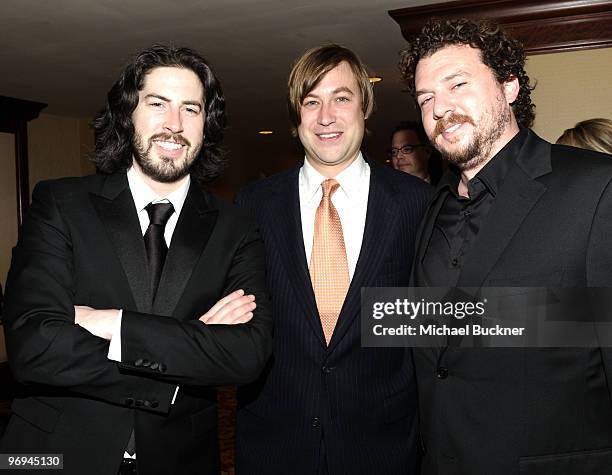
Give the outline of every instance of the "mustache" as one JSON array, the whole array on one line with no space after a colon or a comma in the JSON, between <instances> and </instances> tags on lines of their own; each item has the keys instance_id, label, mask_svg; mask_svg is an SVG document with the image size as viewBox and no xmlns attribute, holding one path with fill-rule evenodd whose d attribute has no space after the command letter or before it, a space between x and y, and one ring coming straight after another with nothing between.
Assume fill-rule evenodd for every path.
<instances>
[{"instance_id":1,"label":"mustache","mask_svg":"<svg viewBox=\"0 0 612 475\"><path fill-rule=\"evenodd\" d=\"M152 146L152 142L156 140L168 141L172 141L181 145L186 146L191 146L191 142L180 134L159 133L159 134L154 135L148 140Z\"/></svg>"},{"instance_id":2,"label":"mustache","mask_svg":"<svg viewBox=\"0 0 612 475\"><path fill-rule=\"evenodd\" d=\"M437 122L433 132L432 141L433 141L445 130L453 125L465 122L475 126L475 123L471 116L463 114L452 114L445 118L441 119Z\"/></svg>"}]
</instances>

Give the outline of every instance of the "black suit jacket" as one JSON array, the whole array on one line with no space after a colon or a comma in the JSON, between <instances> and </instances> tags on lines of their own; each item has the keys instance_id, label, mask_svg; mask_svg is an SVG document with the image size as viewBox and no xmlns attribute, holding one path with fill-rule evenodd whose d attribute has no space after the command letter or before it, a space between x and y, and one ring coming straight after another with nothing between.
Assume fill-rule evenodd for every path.
<instances>
[{"instance_id":1,"label":"black suit jacket","mask_svg":"<svg viewBox=\"0 0 612 475\"><path fill-rule=\"evenodd\" d=\"M271 350L271 314L265 287L263 247L256 226L241 211L204 192L192 183L174 232L155 301L149 296L146 255L139 222L125 173L45 182L38 184L14 254L7 284L5 322L9 360L16 378L27 385L26 395L13 401L13 414L0 447L2 453L64 453L64 474L116 474L133 427L140 474L217 473L216 394L213 385L250 382L259 374ZM75 324L73 305L123 309L121 332L123 362L119 364L107 359L108 343ZM196 320L220 298L238 287L256 295L258 307L251 322L243 325L205 325ZM170 404L176 385L181 385L174 405Z\"/></svg>"},{"instance_id":2,"label":"black suit jacket","mask_svg":"<svg viewBox=\"0 0 612 475\"><path fill-rule=\"evenodd\" d=\"M472 349L447 347L436 349L414 349L425 450L424 474L508 475L513 474L537 475L610 474L612 469L612 356L607 348L561 349ZM608 156L564 146L551 145L530 132L515 164L509 171L466 259L457 286L583 287L612 286L612 160ZM428 286L422 264L437 215L448 192L438 192L428 211L419 238L413 278L416 285Z\"/></svg>"},{"instance_id":3,"label":"black suit jacket","mask_svg":"<svg viewBox=\"0 0 612 475\"><path fill-rule=\"evenodd\" d=\"M416 434L416 391L410 354L402 348L362 348L360 342L360 295L362 287L408 285L417 228L431 192L427 184L409 175L370 163L371 173L366 222L361 250L355 273L328 348L325 342L305 257L299 205L298 177L300 166L252 185L239 193L238 202L252 210L258 219L266 250L269 288L272 296L275 325L273 357L257 384L240 390L237 435L237 474L316 474L319 470L321 439L324 438L329 474L399 474L414 473L417 459Z\"/></svg>"}]
</instances>

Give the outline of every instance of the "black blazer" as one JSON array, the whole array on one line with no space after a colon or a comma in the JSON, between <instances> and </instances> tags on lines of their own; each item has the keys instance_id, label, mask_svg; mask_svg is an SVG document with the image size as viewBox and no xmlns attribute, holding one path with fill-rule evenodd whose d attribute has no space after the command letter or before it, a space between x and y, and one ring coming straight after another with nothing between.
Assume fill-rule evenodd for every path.
<instances>
[{"instance_id":1,"label":"black blazer","mask_svg":"<svg viewBox=\"0 0 612 475\"><path fill-rule=\"evenodd\" d=\"M237 474L317 474L319 469L321 441L324 437L329 474L414 474L417 460L416 433L416 391L410 354L402 348L362 348L360 342L360 295L362 287L403 286L408 284L417 228L431 193L429 185L409 175L371 163L371 175L366 222L359 260L335 330L327 348L312 288L304 249L299 204L298 177L300 166L249 186L238 195L238 203L252 210L258 219L265 246L269 288L272 296L275 325L273 357L263 375L256 384L240 390L237 432Z\"/></svg>"},{"instance_id":2,"label":"black blazer","mask_svg":"<svg viewBox=\"0 0 612 475\"><path fill-rule=\"evenodd\" d=\"M6 291L5 327L10 365L17 379L27 385L27 394L13 402L13 413L0 447L2 453L64 453L64 474L116 474L131 432L135 428L139 474L207 474L218 472L215 390L212 385L250 382L259 374L271 350L271 314L265 287L263 247L255 224L243 213L191 184L172 239L155 301L150 303L145 251L141 230L125 173L45 182L38 184L14 254ZM74 324L74 305L122 309L122 364L107 360L108 343ZM238 287L255 294L258 306L252 321L244 325L205 325L196 320L220 298ZM181 385L174 405L170 404L176 385Z\"/></svg>"},{"instance_id":3,"label":"black blazer","mask_svg":"<svg viewBox=\"0 0 612 475\"><path fill-rule=\"evenodd\" d=\"M512 474L539 475L610 474L612 469L612 356L609 348L553 349L461 349L449 347L438 349L414 349L425 450L424 474L508 475ZM576 287L612 285L612 160L608 156L564 146L551 145L530 132L516 162L509 171L468 255L457 286L521 286ZM437 215L448 192L438 192L427 213L419 239L413 279L417 286L428 285L421 265Z\"/></svg>"}]
</instances>

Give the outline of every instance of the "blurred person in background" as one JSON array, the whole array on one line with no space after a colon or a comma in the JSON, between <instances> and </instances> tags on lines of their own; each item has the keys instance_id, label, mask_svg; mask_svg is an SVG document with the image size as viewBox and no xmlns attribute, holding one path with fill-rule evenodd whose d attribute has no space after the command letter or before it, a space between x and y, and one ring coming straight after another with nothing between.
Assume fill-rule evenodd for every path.
<instances>
[{"instance_id":1,"label":"blurred person in background","mask_svg":"<svg viewBox=\"0 0 612 475\"><path fill-rule=\"evenodd\" d=\"M562 144L600 152L608 154L612 154L612 120L604 118L594 118L579 122L572 128L566 129L556 142L558 144Z\"/></svg>"},{"instance_id":2,"label":"blurred person in background","mask_svg":"<svg viewBox=\"0 0 612 475\"><path fill-rule=\"evenodd\" d=\"M433 185L436 185L442 172L440 158L436 151L430 144L422 125L418 122L414 121L401 121L394 129L391 136L391 147L388 151L388 161L394 169L413 175Z\"/></svg>"}]
</instances>

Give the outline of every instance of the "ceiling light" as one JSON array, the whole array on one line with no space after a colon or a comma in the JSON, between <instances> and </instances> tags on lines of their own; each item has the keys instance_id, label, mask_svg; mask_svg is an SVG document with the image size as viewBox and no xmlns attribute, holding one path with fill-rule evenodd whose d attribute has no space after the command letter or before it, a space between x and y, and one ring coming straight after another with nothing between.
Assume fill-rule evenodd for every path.
<instances>
[{"instance_id":1,"label":"ceiling light","mask_svg":"<svg viewBox=\"0 0 612 475\"><path fill-rule=\"evenodd\" d=\"M369 79L370 83L374 84L382 81L384 79L380 76L371 76L373 77L369 77Z\"/></svg>"},{"instance_id":2,"label":"ceiling light","mask_svg":"<svg viewBox=\"0 0 612 475\"><path fill-rule=\"evenodd\" d=\"M264 135L272 135L274 132L271 130L261 130L257 132L259 133L257 134Z\"/></svg>"}]
</instances>

